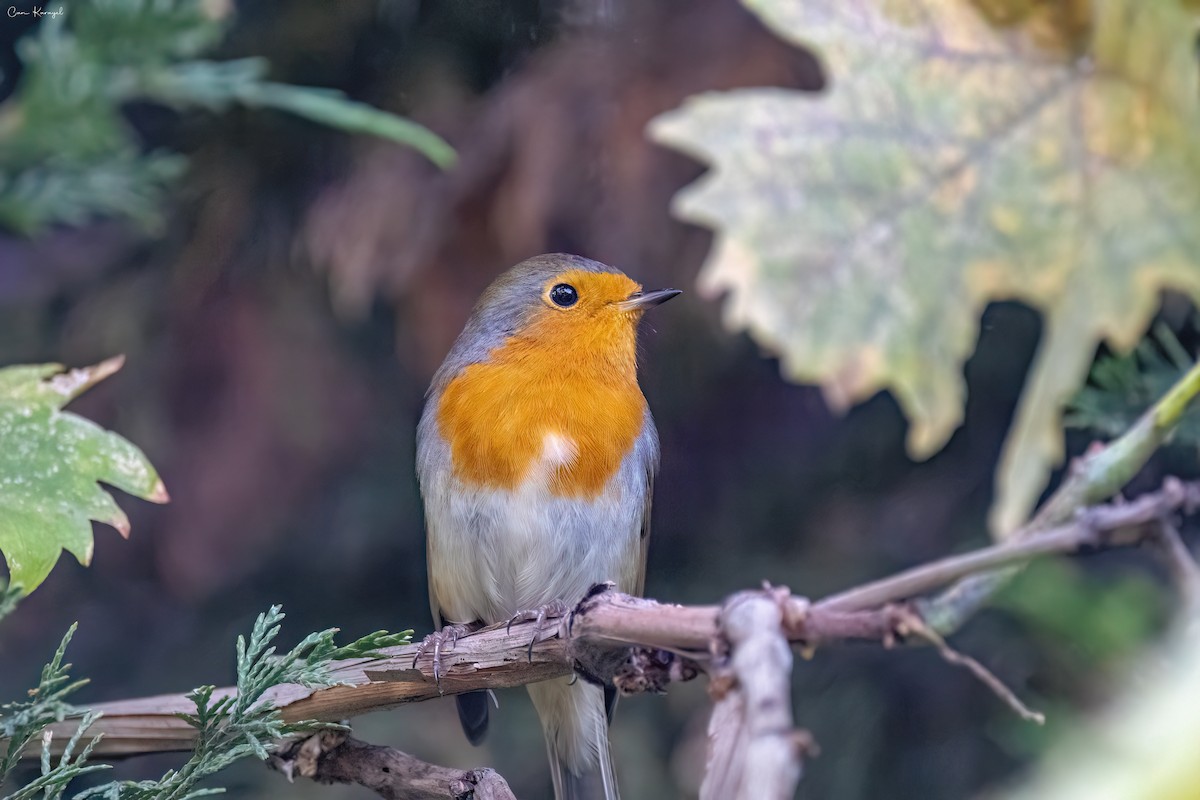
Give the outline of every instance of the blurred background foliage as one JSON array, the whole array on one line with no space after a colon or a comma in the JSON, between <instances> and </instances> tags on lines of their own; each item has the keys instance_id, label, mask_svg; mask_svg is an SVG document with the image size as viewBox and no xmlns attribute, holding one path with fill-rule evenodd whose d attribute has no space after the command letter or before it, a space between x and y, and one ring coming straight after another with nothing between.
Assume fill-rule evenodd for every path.
<instances>
[{"instance_id":1,"label":"blurred background foliage","mask_svg":"<svg viewBox=\"0 0 1200 800\"><path fill-rule=\"evenodd\" d=\"M646 124L698 92L767 85L817 93L827 82L815 55L785 43L733 0L618 2L502 0L278 0L272 3L199 4L219 13L225 36L206 42L219 63L264 57L274 82L327 88L430 127L457 149L457 166L445 172L411 149L236 104L222 114L121 98L110 124L127 127L130 159L171 152L172 191L117 205L154 212L161 224L153 237L128 222L81 215L32 237L0 235L0 364L55 361L82 366L125 352L128 366L72 407L139 444L158 469L174 500L162 508L125 501L135 533L130 542L100 535L92 570L66 560L0 629L0 697L15 697L31 684L71 620L81 621L71 652L77 673L94 679L76 701L116 699L233 680L229 643L271 602L289 608L285 640L337 625L351 638L379 629L429 628L420 508L413 468L413 436L425 387L481 290L504 268L536 252L571 251L617 265L647 285L692 288L713 237L669 215L671 197L703 173L702 165L646 139ZM830 413L819 390L783 382L778 363L745 336L724 332L716 304L690 291L647 324L642 379L664 442L646 593L665 600L703 603L766 579L812 597L986 540L993 472L1042 328L1037 313L1013 302L984 308L976 350L965 364L965 417L942 451L920 464L905 456L906 421L893 398L879 393L841 417ZM1102 703L1134 652L1165 625L1171 598L1152 559L1107 553L1030 571L956 639L1055 721L1044 730L1021 724L971 677L922 650L890 652L868 647L824 651L795 670L797 718L823 745L800 787L800 797L961 799L1014 774L1053 740L1062 724ZM450 703L430 703L356 720L357 735L440 763L499 768L521 797L549 791L540 734L523 692L504 692L494 731L482 749L467 746ZM628 797L685 796L699 781L707 707L702 684L623 701L613 737ZM0 16L1 115L28 71L17 41L39 41L49 20ZM365 790L283 783L259 765L245 763L226 776L236 796L366 797ZM1195 475L1194 446L1161 452L1130 490L1152 486L1165 474ZM1187 301L1169 295L1159 318L1189 354L1198 342ZM115 777L150 777L174 760L167 756L120 762ZM45 123L38 147L86 118L74 113ZM1152 362L1123 362L1132 386L1151 385ZM1102 416L1136 413L1139 388ZM1068 450L1080 453L1094 432L1083 428L1068 435ZM1113 398L1109 376L1098 370L1093 387ZM1159 338L1160 365L1177 365Z\"/></svg>"},{"instance_id":2,"label":"blurred background foliage","mask_svg":"<svg viewBox=\"0 0 1200 800\"><path fill-rule=\"evenodd\" d=\"M215 62L196 58L222 37L231 8L227 2L102 0L60 7L32 6L28 16L42 23L16 45L22 74L0 117L0 225L17 232L36 233L54 223L81 224L98 215L128 219L147 227L159 227L163 191L186 167L186 158L160 148L146 153L123 113L124 106L139 99L180 109L199 108L221 111L233 104L284 109L346 130L361 130L411 145L440 166L452 164L453 150L435 134L408 121L342 98L338 91L290 86L264 80L268 64L259 57Z\"/></svg>"}]
</instances>

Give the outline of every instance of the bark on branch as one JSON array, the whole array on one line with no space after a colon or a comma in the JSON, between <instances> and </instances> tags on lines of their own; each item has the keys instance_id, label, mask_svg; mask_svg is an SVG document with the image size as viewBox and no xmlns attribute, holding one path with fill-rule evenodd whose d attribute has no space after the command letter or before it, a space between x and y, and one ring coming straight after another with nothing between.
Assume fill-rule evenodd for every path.
<instances>
[{"instance_id":1,"label":"bark on branch","mask_svg":"<svg viewBox=\"0 0 1200 800\"><path fill-rule=\"evenodd\" d=\"M792 599L786 590L767 590L763 592L748 592L733 596L721 611L720 624L726 651L713 654L719 663L709 688L717 702L709 723L709 743L705 776L700 789L700 800L787 800L793 797L801 770L801 755L811 748L811 737L793 727L790 693L792 654L784 633L784 618Z\"/></svg>"},{"instance_id":2,"label":"bark on branch","mask_svg":"<svg viewBox=\"0 0 1200 800\"><path fill-rule=\"evenodd\" d=\"M515 800L514 794L501 776L492 769L459 770L429 764L393 748L373 745L358 740L341 731L325 731L291 744L269 759L270 766L282 772L291 780L297 776L328 784L338 783L362 785L386 800Z\"/></svg>"}]
</instances>

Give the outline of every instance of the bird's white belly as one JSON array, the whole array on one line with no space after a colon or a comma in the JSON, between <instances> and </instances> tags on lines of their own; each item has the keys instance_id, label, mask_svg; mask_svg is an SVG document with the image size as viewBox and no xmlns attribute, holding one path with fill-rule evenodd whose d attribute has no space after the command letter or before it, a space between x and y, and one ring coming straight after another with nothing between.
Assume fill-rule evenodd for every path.
<instances>
[{"instance_id":1,"label":"bird's white belly","mask_svg":"<svg viewBox=\"0 0 1200 800\"><path fill-rule=\"evenodd\" d=\"M501 622L521 610L533 609L555 600L575 602L595 583L611 580L630 592L630 576L636 575L643 504L641 498L627 497L623 481L613 480L593 499L556 497L548 487L553 469L576 456L571 442L548 435L542 459L515 490L470 487L451 475L441 475L427 494L432 592L446 622Z\"/></svg>"}]
</instances>

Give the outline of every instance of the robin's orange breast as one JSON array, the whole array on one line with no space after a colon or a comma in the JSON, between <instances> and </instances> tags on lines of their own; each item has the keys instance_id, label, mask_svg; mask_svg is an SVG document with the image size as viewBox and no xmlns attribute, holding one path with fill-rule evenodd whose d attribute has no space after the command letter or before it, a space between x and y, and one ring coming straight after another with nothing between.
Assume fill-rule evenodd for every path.
<instances>
[{"instance_id":1,"label":"robin's orange breast","mask_svg":"<svg viewBox=\"0 0 1200 800\"><path fill-rule=\"evenodd\" d=\"M549 491L560 496L595 498L618 470L644 424L646 404L637 382L634 326L597 323L565 329L556 317L546 317L544 321L513 337L491 352L488 362L469 365L445 387L437 407L438 428L450 447L455 476L469 484L514 490L539 469L545 469Z\"/></svg>"}]
</instances>

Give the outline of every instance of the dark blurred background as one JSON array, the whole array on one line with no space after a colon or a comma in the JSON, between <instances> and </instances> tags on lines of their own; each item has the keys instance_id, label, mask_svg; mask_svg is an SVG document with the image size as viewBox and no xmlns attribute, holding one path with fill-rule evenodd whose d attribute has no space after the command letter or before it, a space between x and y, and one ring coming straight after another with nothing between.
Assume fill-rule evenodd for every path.
<instances>
[{"instance_id":1,"label":"dark blurred background","mask_svg":"<svg viewBox=\"0 0 1200 800\"><path fill-rule=\"evenodd\" d=\"M191 159L160 236L104 222L27 239L0 236L0 364L51 360L79 366L125 352L128 366L73 407L142 446L163 475L174 501L161 509L124 498L134 525L130 542L100 528L91 570L67 559L0 629L0 699L20 696L72 620L81 622L70 659L93 683L78 700L108 700L232 681L233 638L272 602L288 611L284 642L332 625L353 637L379 628L429 630L421 512L413 468L413 437L426 385L482 289L507 266L542 251L568 251L615 264L649 287L679 286L688 293L649 318L643 337L642 380L664 443L646 593L662 600L707 603L767 579L813 597L987 540L984 524L995 460L1040 330L1036 314L1012 304L987 309L978 352L968 365L967 421L942 453L920 465L904 456L904 421L891 397L879 396L843 417L831 416L817 390L785 384L771 355L721 328L719 299L699 296L693 284L712 237L671 219L671 195L702 173L698 164L646 141L646 121L698 92L768 84L818 92L824 79L814 58L777 40L733 0L502 2L498 0L287 0L236 4L236 19L217 57L267 56L276 80L342 89L354 98L410 116L444 135L461 154L458 168L443 174L411 151L264 111L178 114L147 105L127 109L147 147L172 147ZM1036 569L957 639L1033 704L1053 714L1047 730L1020 723L980 684L923 649L837 648L797 662L796 719L820 741L823 754L806 767L801 798L963 798L1014 773L1071 717L1100 698L1117 667L1164 622L1161 576L1123 554ZM497 767L522 797L549 796L540 732L523 691L509 691L484 748L466 745L450 702L434 702L355 720L357 735L444 764ZM625 699L612 733L626 797L691 796L699 781L708 704L702 680L658 696ZM366 789L289 785L257 763L246 763L222 777L235 796L368 797ZM0 18L1 100L20 76L13 43L36 22ZM165 755L122 762L119 777L148 777L179 760Z\"/></svg>"}]
</instances>

